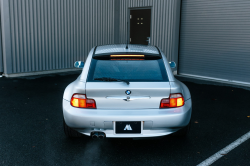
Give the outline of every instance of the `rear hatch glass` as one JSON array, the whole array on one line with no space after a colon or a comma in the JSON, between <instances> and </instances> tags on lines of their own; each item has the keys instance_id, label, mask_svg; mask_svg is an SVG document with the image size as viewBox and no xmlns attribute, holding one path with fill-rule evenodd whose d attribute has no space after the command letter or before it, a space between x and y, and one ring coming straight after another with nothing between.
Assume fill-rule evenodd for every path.
<instances>
[{"instance_id":1,"label":"rear hatch glass","mask_svg":"<svg viewBox=\"0 0 250 166\"><path fill-rule=\"evenodd\" d=\"M158 109L162 98L168 98L170 93L170 86L165 67L162 57L158 57L130 58L93 58L90 67L87 80L86 87L86 93L87 97L96 100L97 109ZM128 90L131 93L127 93Z\"/></svg>"},{"instance_id":2,"label":"rear hatch glass","mask_svg":"<svg viewBox=\"0 0 250 166\"><path fill-rule=\"evenodd\" d=\"M133 59L129 60L124 59L122 60L102 60L92 59L87 81L90 82L97 82L101 80L95 80L95 78L101 78L105 77L126 80L130 82L168 82L168 79L165 67L162 59L150 60L137 60Z\"/></svg>"}]
</instances>

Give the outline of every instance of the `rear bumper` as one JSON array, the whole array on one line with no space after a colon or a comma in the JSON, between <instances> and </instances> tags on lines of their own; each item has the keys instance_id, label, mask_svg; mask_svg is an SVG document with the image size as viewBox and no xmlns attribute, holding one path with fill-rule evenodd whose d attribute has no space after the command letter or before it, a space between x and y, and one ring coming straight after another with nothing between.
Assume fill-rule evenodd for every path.
<instances>
[{"instance_id":1,"label":"rear bumper","mask_svg":"<svg viewBox=\"0 0 250 166\"><path fill-rule=\"evenodd\" d=\"M63 100L63 113L66 124L70 127L75 129L79 132L86 135L90 135L94 131L101 131L105 133L107 137L120 137L124 138L129 137L151 137L167 135L173 133L177 131L188 124L190 120L192 111L192 106L191 99L186 101L184 106L179 108L163 109L135 109L125 110L121 109L119 110L97 109L84 109L76 108L71 106L69 101ZM142 121L142 134L116 134L114 129L116 121Z\"/></svg>"}]
</instances>

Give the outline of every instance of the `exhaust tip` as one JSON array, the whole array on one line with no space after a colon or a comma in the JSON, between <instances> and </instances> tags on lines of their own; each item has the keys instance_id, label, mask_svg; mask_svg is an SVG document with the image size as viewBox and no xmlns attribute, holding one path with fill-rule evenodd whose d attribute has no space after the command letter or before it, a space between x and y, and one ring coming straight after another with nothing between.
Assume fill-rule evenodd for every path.
<instances>
[{"instance_id":1,"label":"exhaust tip","mask_svg":"<svg viewBox=\"0 0 250 166\"><path fill-rule=\"evenodd\" d=\"M106 137L105 133L99 133L99 137L98 138L100 139L104 139Z\"/></svg>"},{"instance_id":2,"label":"exhaust tip","mask_svg":"<svg viewBox=\"0 0 250 166\"><path fill-rule=\"evenodd\" d=\"M92 135L93 140L94 139L97 139L98 137L98 132L94 132Z\"/></svg>"},{"instance_id":3,"label":"exhaust tip","mask_svg":"<svg viewBox=\"0 0 250 166\"><path fill-rule=\"evenodd\" d=\"M98 139L96 138L102 139L106 138L106 137L105 133L101 132L92 132L91 136L92 136L93 139Z\"/></svg>"}]
</instances>

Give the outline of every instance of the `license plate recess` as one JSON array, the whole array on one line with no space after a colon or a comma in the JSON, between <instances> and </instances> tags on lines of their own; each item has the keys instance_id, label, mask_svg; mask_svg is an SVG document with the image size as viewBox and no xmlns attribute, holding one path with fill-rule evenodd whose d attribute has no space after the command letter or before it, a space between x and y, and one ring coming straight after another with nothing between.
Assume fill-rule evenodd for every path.
<instances>
[{"instance_id":1,"label":"license plate recess","mask_svg":"<svg viewBox=\"0 0 250 166\"><path fill-rule=\"evenodd\" d=\"M141 121L119 121L115 122L115 133L118 134L141 134Z\"/></svg>"}]
</instances>

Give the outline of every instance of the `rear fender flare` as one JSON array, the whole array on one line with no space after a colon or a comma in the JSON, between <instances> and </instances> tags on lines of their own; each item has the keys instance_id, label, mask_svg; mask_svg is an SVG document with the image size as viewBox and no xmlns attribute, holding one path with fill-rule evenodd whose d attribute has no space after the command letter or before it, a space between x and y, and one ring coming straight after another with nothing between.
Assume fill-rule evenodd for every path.
<instances>
[{"instance_id":1,"label":"rear fender flare","mask_svg":"<svg viewBox=\"0 0 250 166\"><path fill-rule=\"evenodd\" d=\"M174 82L170 82L171 89L171 93L182 93L185 101L189 100L190 98L191 100L191 95L189 90L187 86L183 83L176 79L175 80Z\"/></svg>"},{"instance_id":2,"label":"rear fender flare","mask_svg":"<svg viewBox=\"0 0 250 166\"><path fill-rule=\"evenodd\" d=\"M86 94L86 84L85 82L81 82L80 79L80 75L76 80L68 85L65 90L63 95L63 99L68 100L66 101L70 101L73 94L75 93Z\"/></svg>"}]
</instances>

